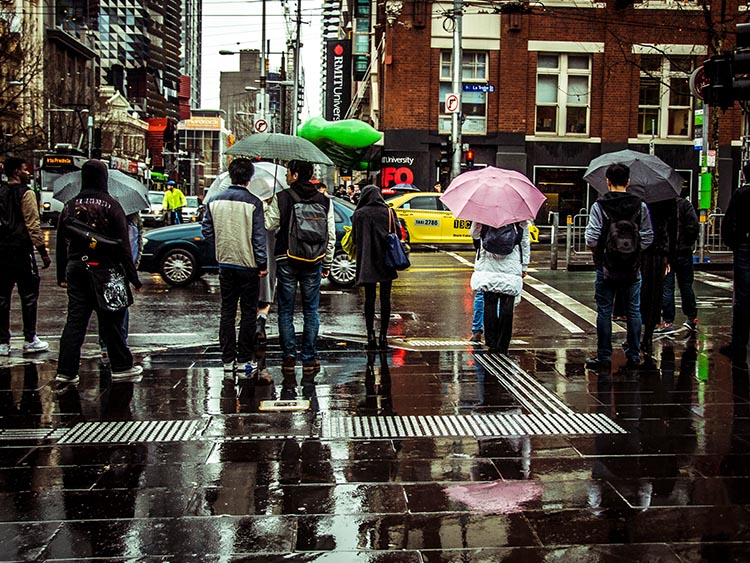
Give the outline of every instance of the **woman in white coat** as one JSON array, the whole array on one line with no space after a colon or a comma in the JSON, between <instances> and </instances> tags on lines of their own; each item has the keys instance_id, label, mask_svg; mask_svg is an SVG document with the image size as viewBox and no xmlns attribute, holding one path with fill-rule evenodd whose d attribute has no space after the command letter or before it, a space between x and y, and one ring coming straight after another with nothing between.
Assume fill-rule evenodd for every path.
<instances>
[{"instance_id":1,"label":"woman in white coat","mask_svg":"<svg viewBox=\"0 0 750 563\"><path fill-rule=\"evenodd\" d=\"M488 251L480 244L477 254L471 279L471 287L473 291L483 291L485 300L484 317L485 342L491 352L507 354L512 334L513 313L516 300L520 301L524 278L530 261L530 242L528 222L521 222L522 234L520 243L515 245L508 255L494 254ZM474 239L481 239L482 223L472 222L470 233ZM501 309L498 315L498 302Z\"/></svg>"}]
</instances>

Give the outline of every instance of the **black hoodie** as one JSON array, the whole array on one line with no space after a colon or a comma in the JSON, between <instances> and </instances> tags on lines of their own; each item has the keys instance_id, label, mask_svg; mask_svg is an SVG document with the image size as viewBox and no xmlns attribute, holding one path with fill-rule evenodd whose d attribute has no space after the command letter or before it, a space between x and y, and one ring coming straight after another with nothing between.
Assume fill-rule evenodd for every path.
<instances>
[{"instance_id":1,"label":"black hoodie","mask_svg":"<svg viewBox=\"0 0 750 563\"><path fill-rule=\"evenodd\" d=\"M103 266L121 265L129 282L137 288L142 287L133 263L126 217L120 205L108 192L108 170L106 164L97 160L88 160L81 169L81 192L64 206L59 221L56 248L57 282L65 282L65 273L68 260L81 260L86 256L86 261L99 263ZM114 251L110 248L90 248L89 243L67 231L66 222L67 217L74 217L87 224L96 232L109 238L121 241Z\"/></svg>"}]
</instances>

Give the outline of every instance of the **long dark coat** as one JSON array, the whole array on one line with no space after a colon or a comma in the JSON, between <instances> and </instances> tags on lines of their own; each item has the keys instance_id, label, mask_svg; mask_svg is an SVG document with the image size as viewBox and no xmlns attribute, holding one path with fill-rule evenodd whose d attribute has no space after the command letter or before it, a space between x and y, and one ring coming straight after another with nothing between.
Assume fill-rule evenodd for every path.
<instances>
[{"instance_id":1,"label":"long dark coat","mask_svg":"<svg viewBox=\"0 0 750 563\"><path fill-rule=\"evenodd\" d=\"M352 235L354 239L356 250L356 284L358 285L392 280L398 278L396 270L385 265L386 245L386 237L388 233L390 209L384 201L377 186L367 186L363 190L356 210L352 218Z\"/></svg>"}]
</instances>

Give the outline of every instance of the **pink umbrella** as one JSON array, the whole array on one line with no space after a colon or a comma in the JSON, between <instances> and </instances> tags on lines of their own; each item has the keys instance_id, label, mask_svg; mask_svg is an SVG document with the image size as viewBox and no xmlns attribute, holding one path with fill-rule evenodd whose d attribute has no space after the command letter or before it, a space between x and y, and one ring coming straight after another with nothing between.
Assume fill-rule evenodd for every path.
<instances>
[{"instance_id":1,"label":"pink umbrella","mask_svg":"<svg viewBox=\"0 0 750 563\"><path fill-rule=\"evenodd\" d=\"M483 224L498 227L525 220L534 219L546 197L525 175L520 172L492 167L486 167L459 175L450 184L440 199L453 213L458 218L479 222Z\"/></svg>"}]
</instances>

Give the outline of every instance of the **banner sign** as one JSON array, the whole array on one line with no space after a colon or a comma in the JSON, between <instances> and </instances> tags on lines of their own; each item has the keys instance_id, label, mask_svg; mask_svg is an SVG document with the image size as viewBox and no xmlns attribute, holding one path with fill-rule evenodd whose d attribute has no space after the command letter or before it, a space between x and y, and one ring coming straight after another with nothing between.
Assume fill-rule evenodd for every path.
<instances>
[{"instance_id":1,"label":"banner sign","mask_svg":"<svg viewBox=\"0 0 750 563\"><path fill-rule=\"evenodd\" d=\"M326 104L325 119L329 121L337 121L345 119L351 102L351 41L347 39L326 40L327 59L326 66Z\"/></svg>"}]
</instances>

